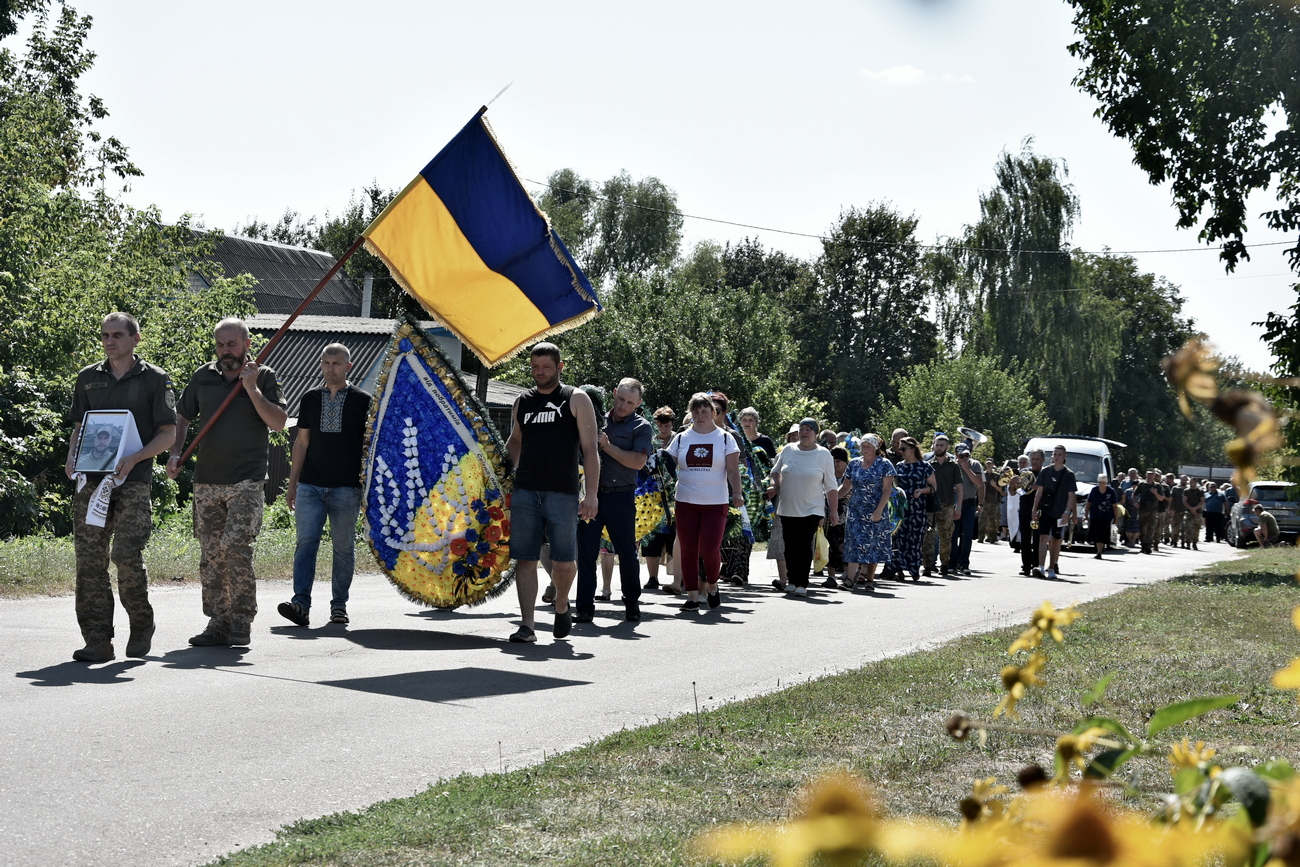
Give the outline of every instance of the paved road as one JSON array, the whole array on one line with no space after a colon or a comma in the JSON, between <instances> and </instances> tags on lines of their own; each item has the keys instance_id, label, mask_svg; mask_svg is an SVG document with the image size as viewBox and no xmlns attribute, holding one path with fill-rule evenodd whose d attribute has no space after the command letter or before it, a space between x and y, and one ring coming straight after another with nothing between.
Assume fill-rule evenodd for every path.
<instances>
[{"instance_id":1,"label":"paved road","mask_svg":"<svg viewBox=\"0 0 1300 867\"><path fill-rule=\"evenodd\" d=\"M0 600L0 760L0 864L134 865L203 863L231 850L272 839L274 829L289 822L414 793L447 776L526 765L609 733L691 710L695 679L702 704L711 706L967 633L1017 622L1045 598L1064 605L1163 579L1235 554L1226 545L1147 556L1122 554L1100 563L1081 553L1065 558L1060 582L1020 578L1008 547L976 545L974 578L881 585L874 596L819 590L802 601L760 589L726 593L719 612L686 614L664 593L644 604L645 620L636 627L621 620L621 603L603 604L594 625L578 625L568 640L551 640L549 609L540 610L538 645L511 645L504 640L514 628L514 593L462 614L423 610L400 597L379 574L359 576L353 587L352 626L292 627L274 612L290 591L284 582L262 582L251 649L189 648L184 641L204 625L197 588L160 589L152 594L159 626L151 657L90 666L69 661L79 642L71 598ZM751 587L766 587L775 573L758 554Z\"/></svg>"}]
</instances>

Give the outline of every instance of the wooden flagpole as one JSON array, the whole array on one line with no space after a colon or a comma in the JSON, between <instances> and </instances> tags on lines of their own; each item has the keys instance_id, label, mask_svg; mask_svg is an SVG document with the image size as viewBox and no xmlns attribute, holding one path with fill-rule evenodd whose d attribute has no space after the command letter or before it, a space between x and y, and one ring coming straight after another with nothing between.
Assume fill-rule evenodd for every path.
<instances>
[{"instance_id":1,"label":"wooden flagpole","mask_svg":"<svg viewBox=\"0 0 1300 867\"><path fill-rule=\"evenodd\" d=\"M308 305L340 270L343 265L364 243L364 235L351 245L286 320L259 353L254 362L260 366L274 347L296 319L300 316ZM184 465L205 435L241 391L243 387L236 387L230 391L224 400L208 419L178 460L178 466Z\"/></svg>"}]
</instances>

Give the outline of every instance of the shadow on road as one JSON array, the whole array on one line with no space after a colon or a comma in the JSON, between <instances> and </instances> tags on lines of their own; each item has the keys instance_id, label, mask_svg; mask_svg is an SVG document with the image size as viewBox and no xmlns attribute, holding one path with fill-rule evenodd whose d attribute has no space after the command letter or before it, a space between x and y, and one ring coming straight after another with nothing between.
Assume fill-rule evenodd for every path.
<instances>
[{"instance_id":1,"label":"shadow on road","mask_svg":"<svg viewBox=\"0 0 1300 867\"><path fill-rule=\"evenodd\" d=\"M343 637L352 642L368 649L381 650L467 650L495 648L500 642L491 638L477 635L446 632L432 629L406 629L381 628L375 629L349 630Z\"/></svg>"},{"instance_id":2,"label":"shadow on road","mask_svg":"<svg viewBox=\"0 0 1300 867\"><path fill-rule=\"evenodd\" d=\"M132 669L145 664L145 660L123 660L123 661L93 666L85 663L72 661L25 672L16 672L15 677L29 679L33 681L30 685L39 687L70 686L78 684L99 685L130 683L135 678L122 676Z\"/></svg>"},{"instance_id":3,"label":"shadow on road","mask_svg":"<svg viewBox=\"0 0 1300 867\"><path fill-rule=\"evenodd\" d=\"M451 609L430 609L413 612L407 612L405 616L437 622L453 621L467 618L480 619L502 619L517 616L507 611L496 612L480 611L470 608L458 607Z\"/></svg>"},{"instance_id":4,"label":"shadow on road","mask_svg":"<svg viewBox=\"0 0 1300 867\"><path fill-rule=\"evenodd\" d=\"M165 667L184 670L237 668L248 667L253 664L243 661L242 657L249 651L248 647L215 646L217 647L191 647L170 651L159 658Z\"/></svg>"},{"instance_id":5,"label":"shadow on road","mask_svg":"<svg viewBox=\"0 0 1300 867\"><path fill-rule=\"evenodd\" d=\"M382 676L320 682L321 685L429 702L442 703L492 696L519 694L572 686L585 685L589 682L513 672L470 667L457 669L421 671Z\"/></svg>"}]
</instances>

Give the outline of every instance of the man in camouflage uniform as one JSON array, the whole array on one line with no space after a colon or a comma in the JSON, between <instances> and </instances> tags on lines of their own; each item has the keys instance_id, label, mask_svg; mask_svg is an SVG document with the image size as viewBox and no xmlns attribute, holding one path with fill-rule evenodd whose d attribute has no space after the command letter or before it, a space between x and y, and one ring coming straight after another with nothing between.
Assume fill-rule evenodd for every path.
<instances>
[{"instance_id":1,"label":"man in camouflage uniform","mask_svg":"<svg viewBox=\"0 0 1300 867\"><path fill-rule=\"evenodd\" d=\"M110 559L117 567L119 595L130 622L130 635L125 651L127 656L142 657L148 654L156 625L147 593L148 580L142 553L151 533L151 470L154 457L166 450L175 437L175 396L169 374L133 354L141 338L138 322L129 313L115 312L103 318L100 339L107 358L78 372L69 419L73 426L64 470L72 479L82 425L87 410L129 409L144 445L139 452L125 456L108 470L124 481L112 489L104 527L87 524L86 519L92 496L107 473L88 473L73 500L76 565L76 611L85 646L72 654L75 661L104 662L114 658L114 603L108 569Z\"/></svg>"},{"instance_id":2,"label":"man in camouflage uniform","mask_svg":"<svg viewBox=\"0 0 1300 867\"><path fill-rule=\"evenodd\" d=\"M1163 495L1157 471L1153 469L1147 471L1145 481L1135 484L1135 496L1137 501L1140 532L1141 550L1143 554L1149 554L1158 549L1160 518L1159 506Z\"/></svg>"},{"instance_id":3,"label":"man in camouflage uniform","mask_svg":"<svg viewBox=\"0 0 1300 867\"><path fill-rule=\"evenodd\" d=\"M183 392L178 407L177 427L167 473L175 479L190 423L201 416L206 424L232 390L242 390L213 424L198 446L193 492L195 534L201 545L200 575L204 612L210 619L204 631L188 640L193 646L249 645L251 625L257 610L252 545L261 528L268 460L269 430L283 430L287 420L284 400L273 369L255 364L249 354L249 332L242 319L224 318L214 329L217 359L197 369Z\"/></svg>"},{"instance_id":4,"label":"man in camouflage uniform","mask_svg":"<svg viewBox=\"0 0 1300 867\"><path fill-rule=\"evenodd\" d=\"M935 540L938 540L941 575L949 575L953 543L953 530L960 513L960 470L955 460L947 454L951 439L944 433L936 432L933 442L934 457L930 462L938 485L930 498L930 508L923 545L923 575L931 577L935 564Z\"/></svg>"},{"instance_id":5,"label":"man in camouflage uniform","mask_svg":"<svg viewBox=\"0 0 1300 867\"><path fill-rule=\"evenodd\" d=\"M1204 524L1203 513L1205 502L1205 492L1201 489L1199 480L1185 477L1185 483L1184 501L1186 508L1183 521L1181 541L1182 547L1198 550L1197 544Z\"/></svg>"}]
</instances>

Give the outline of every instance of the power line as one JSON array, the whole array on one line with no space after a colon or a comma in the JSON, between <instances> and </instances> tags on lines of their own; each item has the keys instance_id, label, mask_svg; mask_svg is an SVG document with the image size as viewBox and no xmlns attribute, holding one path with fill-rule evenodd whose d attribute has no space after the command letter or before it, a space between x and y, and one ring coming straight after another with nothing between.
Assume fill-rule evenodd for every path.
<instances>
[{"instance_id":1,"label":"power line","mask_svg":"<svg viewBox=\"0 0 1300 867\"><path fill-rule=\"evenodd\" d=\"M823 235L761 226L722 219L689 214L676 209L664 209L613 199L595 194L561 187L545 182L527 178L522 178L526 183L597 201L622 205L649 212L667 214L689 219L826 242L832 240ZM878 246L939 250L958 248L980 252L1056 255L1067 255L1073 253L1096 255L1127 255L1202 252L1217 252L1214 247L1156 249L1144 250L1112 250L1092 251L1076 249L1072 250L1009 250L1001 248L974 247L962 244L943 245L906 242L866 241L855 239L856 243ZM1257 248L1287 245L1292 241L1282 241L1248 245Z\"/></svg>"}]
</instances>

